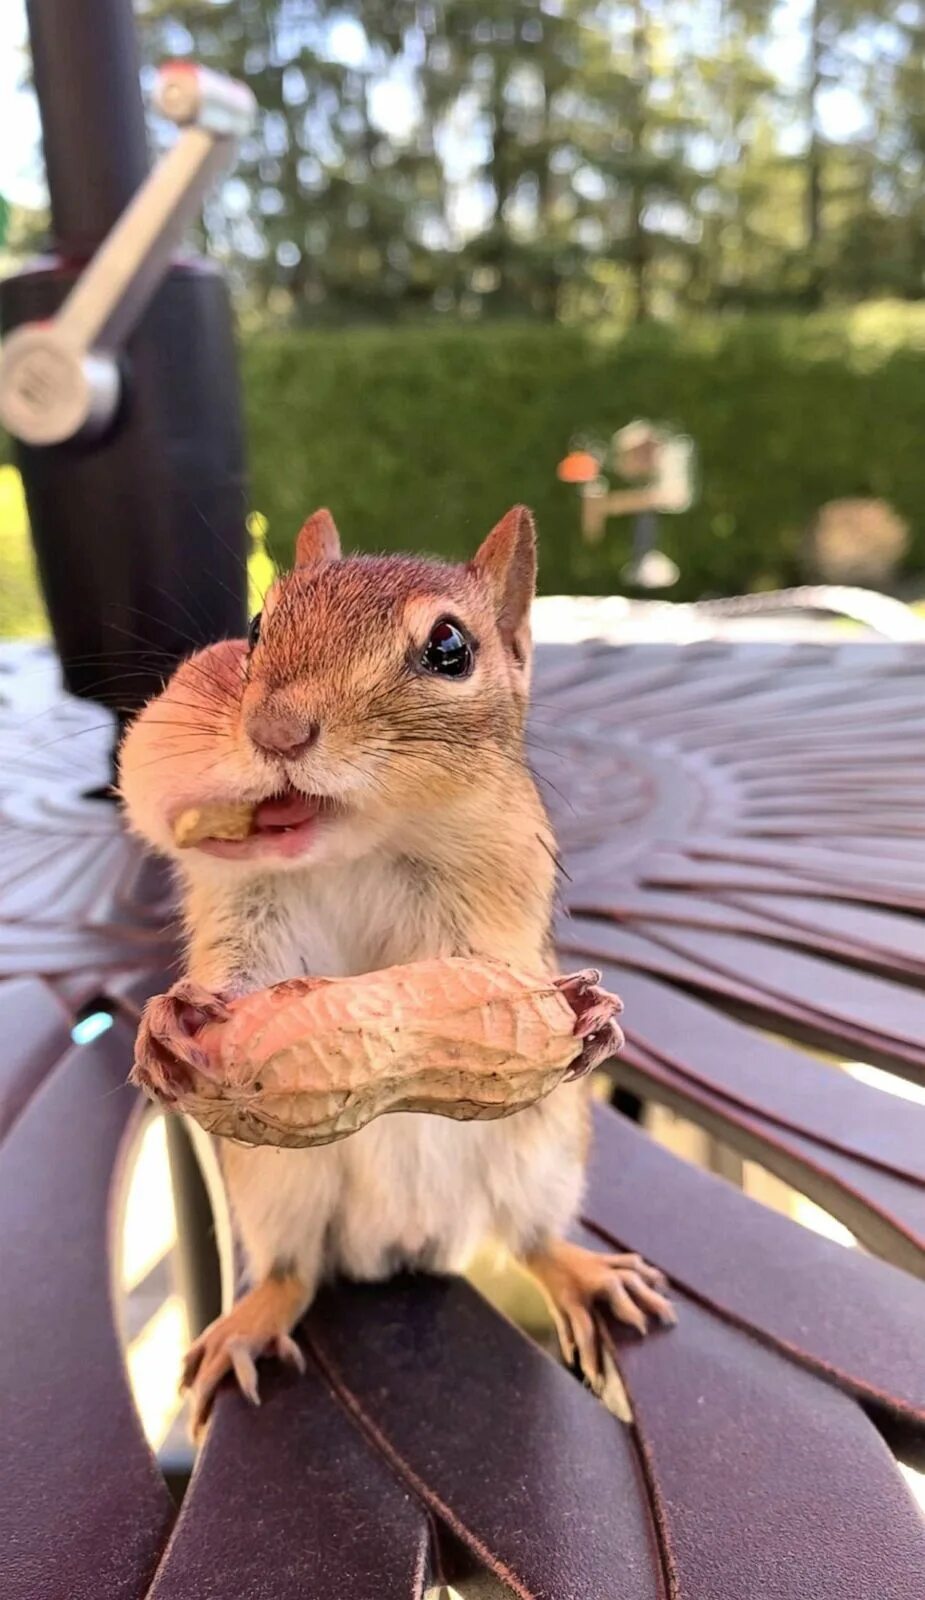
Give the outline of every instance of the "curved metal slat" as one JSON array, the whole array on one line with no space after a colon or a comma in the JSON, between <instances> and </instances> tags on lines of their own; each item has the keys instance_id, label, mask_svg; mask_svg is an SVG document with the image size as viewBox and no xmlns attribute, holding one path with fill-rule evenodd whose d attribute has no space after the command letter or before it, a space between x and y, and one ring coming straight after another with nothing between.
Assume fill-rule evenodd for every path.
<instances>
[{"instance_id":1,"label":"curved metal slat","mask_svg":"<svg viewBox=\"0 0 925 1600\"><path fill-rule=\"evenodd\" d=\"M925 1084L925 1044L912 1036L908 1013L914 1016L922 1010L922 999L905 988L883 984L872 998L870 989L863 991L857 1017L850 1015L851 1000L846 994L844 1006L839 1010L838 995L829 995L825 1009L811 1004L811 985L807 972L801 978L806 1000L791 999L779 969L773 965L777 949L770 945L751 951L750 966L743 951L742 971L732 958L720 966L698 956L696 942L686 951L674 931L647 938L602 922L578 920L561 924L556 941L561 951L597 963L612 961L653 976L664 977L754 1015L762 1027L787 1034L819 1049L887 1068ZM865 998L874 1009L880 1002L896 1020L888 1034L863 1021ZM845 981L857 975L858 985L880 983L861 974L844 973ZM812 961L812 970L824 967L822 962ZM765 969L770 969L770 982L765 985ZM611 980L619 990L619 978L612 975Z\"/></svg>"},{"instance_id":2,"label":"curved metal slat","mask_svg":"<svg viewBox=\"0 0 925 1600\"><path fill-rule=\"evenodd\" d=\"M739 935L735 936L710 930L686 930L676 927L658 929L658 942L713 971L736 980L744 975L769 1015L786 1006L829 1037L863 1045L876 1040L878 1054L914 1064L917 1076L925 1077L925 995L804 952Z\"/></svg>"},{"instance_id":3,"label":"curved metal slat","mask_svg":"<svg viewBox=\"0 0 925 1600\"><path fill-rule=\"evenodd\" d=\"M869 679L857 685L858 707L849 715L843 706L847 685L819 698L819 705L798 711L779 698L775 716L755 705L753 716L747 702L740 708L716 701L682 723L666 718L659 727L660 735L681 749L707 749L719 760L737 764L742 757L769 756L814 747L819 758L826 752L849 754L854 740L869 733L872 715L877 719L879 736L889 740L892 746L901 741L915 725L921 709L912 694L903 701L879 697ZM865 711L869 701L872 711Z\"/></svg>"},{"instance_id":4,"label":"curved metal slat","mask_svg":"<svg viewBox=\"0 0 925 1600\"><path fill-rule=\"evenodd\" d=\"M711 896L634 887L622 888L608 900L601 893L601 886L582 883L569 891L570 909L574 915L608 918L642 933L653 932L662 924L748 934L792 944L808 951L841 959L888 976L925 978L925 949L918 926L908 918L834 899L804 898L799 895L719 894Z\"/></svg>"},{"instance_id":5,"label":"curved metal slat","mask_svg":"<svg viewBox=\"0 0 925 1600\"><path fill-rule=\"evenodd\" d=\"M615 1081L644 1100L653 1100L690 1119L746 1157L760 1163L843 1222L867 1248L920 1277L925 1277L925 1188L802 1136L699 1086L662 1063L631 1040L611 1069Z\"/></svg>"},{"instance_id":6,"label":"curved metal slat","mask_svg":"<svg viewBox=\"0 0 925 1600\"><path fill-rule=\"evenodd\" d=\"M855 835L844 837L842 850L827 847L828 831L819 825L814 836L798 842L769 838L697 836L680 841L685 853L683 859L700 865L705 874L709 864L717 865L724 863L744 869L750 867L775 873L781 872L793 880L798 892L801 881L825 884L826 895L920 909L925 901L925 873L920 862L873 850L871 840L864 854L855 847ZM644 879L654 883L664 878L668 857L655 856L655 868L646 867Z\"/></svg>"},{"instance_id":7,"label":"curved metal slat","mask_svg":"<svg viewBox=\"0 0 925 1600\"><path fill-rule=\"evenodd\" d=\"M159 952L151 952L147 946L137 947L123 939L116 947L111 937L98 935L78 925L57 927L41 926L28 922L0 924L0 977L32 976L38 972L49 978L93 968L123 970L129 961L133 962L135 972L158 960Z\"/></svg>"},{"instance_id":8,"label":"curved metal slat","mask_svg":"<svg viewBox=\"0 0 925 1600\"><path fill-rule=\"evenodd\" d=\"M38 978L20 978L0 982L0 1140L5 1136L45 1077L62 1055L70 1042L68 1016L55 993Z\"/></svg>"},{"instance_id":9,"label":"curved metal slat","mask_svg":"<svg viewBox=\"0 0 925 1600\"><path fill-rule=\"evenodd\" d=\"M209 1594L232 1600L346 1600L357 1597L421 1600L429 1583L429 1521L422 1508L358 1430L313 1364L302 1378L281 1372L278 1363L261 1364L261 1407L256 1410L235 1390L222 1390L168 1550L147 1600L187 1600Z\"/></svg>"},{"instance_id":10,"label":"curved metal slat","mask_svg":"<svg viewBox=\"0 0 925 1600\"><path fill-rule=\"evenodd\" d=\"M925 952L919 929L911 919L883 911L837 901L789 897L782 901L778 896L736 896L730 904L778 925L771 937L784 937L822 952L845 958L897 976L925 977Z\"/></svg>"},{"instance_id":11,"label":"curved metal slat","mask_svg":"<svg viewBox=\"0 0 925 1600\"><path fill-rule=\"evenodd\" d=\"M925 1525L883 1442L861 1409L851 1400L679 1295L677 1329L640 1341L610 1323L611 1347L627 1389L667 1559L671 1600L808 1600L918 1600L925 1588Z\"/></svg>"},{"instance_id":12,"label":"curved metal slat","mask_svg":"<svg viewBox=\"0 0 925 1600\"><path fill-rule=\"evenodd\" d=\"M907 1103L899 1107L895 1099L803 1053L787 1049L701 1002L656 981L627 971L616 978L626 1007L626 1026L629 1037L696 1085L717 1093L790 1129L916 1181L925 1189L925 1107Z\"/></svg>"},{"instance_id":13,"label":"curved metal slat","mask_svg":"<svg viewBox=\"0 0 925 1600\"><path fill-rule=\"evenodd\" d=\"M92 1044L72 1049L33 1099L0 1150L0 1422L4 1461L0 1499L0 1597L12 1600L141 1600L170 1531L173 1512L161 1475L141 1433L112 1316L108 1234L112 1178L137 1098L124 1084L131 1053L131 1031L118 1026Z\"/></svg>"},{"instance_id":14,"label":"curved metal slat","mask_svg":"<svg viewBox=\"0 0 925 1600\"><path fill-rule=\"evenodd\" d=\"M725 1318L752 1329L792 1357L858 1395L882 1422L925 1458L925 1367L922 1330L925 1325L925 1285L886 1263L831 1243L749 1198L723 1180L679 1160L609 1108L597 1107L584 1221L594 1232L625 1248L632 1246L660 1266L681 1288Z\"/></svg>"},{"instance_id":15,"label":"curved metal slat","mask_svg":"<svg viewBox=\"0 0 925 1600\"><path fill-rule=\"evenodd\" d=\"M421 1278L324 1292L305 1322L309 1345L362 1427L370 1432L424 1502L478 1558L523 1600L641 1600L662 1600L664 1592L658 1555L631 1443L625 1429L566 1373L503 1320L462 1281Z\"/></svg>"},{"instance_id":16,"label":"curved metal slat","mask_svg":"<svg viewBox=\"0 0 925 1600\"><path fill-rule=\"evenodd\" d=\"M11 920L26 918L37 922L68 925L81 920L91 920L85 914L117 880L124 863L125 841L118 836L113 838L75 835L73 839L47 838L39 833L31 842L30 873L17 884L9 882L3 886L2 915ZM21 851L22 835L18 829L5 828L0 836L4 850Z\"/></svg>"},{"instance_id":17,"label":"curved metal slat","mask_svg":"<svg viewBox=\"0 0 925 1600\"><path fill-rule=\"evenodd\" d=\"M744 852L742 860L730 849L722 857L716 852L700 855L658 848L649 856L640 875L641 883L654 889L689 890L700 893L749 894L779 897L784 906L788 897L818 897L826 901L842 899L851 904L857 902L877 907L892 907L901 912L925 910L925 888L918 890L894 885L886 886L874 879L862 881L844 868L826 878L822 872L806 871L794 863L792 870L781 862L774 864L749 860Z\"/></svg>"},{"instance_id":18,"label":"curved metal slat","mask_svg":"<svg viewBox=\"0 0 925 1600\"><path fill-rule=\"evenodd\" d=\"M11 710L0 716L0 767L0 914L4 935L0 943L0 976L30 971L60 980L89 971L140 971L163 964L171 955L167 930L171 919L169 877L127 834L116 806L84 796L109 782L112 723L107 714L85 702L58 697L37 716Z\"/></svg>"}]
</instances>

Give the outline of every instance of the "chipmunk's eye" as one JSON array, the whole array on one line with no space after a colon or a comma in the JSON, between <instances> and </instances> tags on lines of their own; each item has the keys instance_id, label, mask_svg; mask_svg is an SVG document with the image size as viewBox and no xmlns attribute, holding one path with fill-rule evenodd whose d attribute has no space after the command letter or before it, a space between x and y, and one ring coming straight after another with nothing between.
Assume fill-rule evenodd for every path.
<instances>
[{"instance_id":1,"label":"chipmunk's eye","mask_svg":"<svg viewBox=\"0 0 925 1600\"><path fill-rule=\"evenodd\" d=\"M247 637L249 649L253 650L259 641L262 615L261 611L254 615L249 624Z\"/></svg>"},{"instance_id":2,"label":"chipmunk's eye","mask_svg":"<svg viewBox=\"0 0 925 1600\"><path fill-rule=\"evenodd\" d=\"M424 670L432 674L461 678L469 675L474 665L474 649L458 624L449 619L440 619L433 628L421 656L421 665Z\"/></svg>"}]
</instances>

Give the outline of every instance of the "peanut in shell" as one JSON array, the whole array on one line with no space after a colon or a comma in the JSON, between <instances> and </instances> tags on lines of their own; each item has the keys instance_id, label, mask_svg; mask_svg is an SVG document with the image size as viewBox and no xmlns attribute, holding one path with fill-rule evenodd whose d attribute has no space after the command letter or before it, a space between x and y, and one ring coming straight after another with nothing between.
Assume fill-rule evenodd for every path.
<instances>
[{"instance_id":1,"label":"peanut in shell","mask_svg":"<svg viewBox=\"0 0 925 1600\"><path fill-rule=\"evenodd\" d=\"M566 1079L588 1070L617 1049L623 1040L615 1020L622 1003L598 987L600 974L590 970L562 980L531 974L497 962L472 958L437 958L353 978L294 979L226 1003L192 988L190 1002L167 995L150 1003L140 1032L132 1077L154 1098L193 1117L209 1132L247 1143L299 1147L328 1143L354 1133L377 1116L398 1111L437 1114L465 1121L506 1116L543 1098Z\"/></svg>"}]
</instances>

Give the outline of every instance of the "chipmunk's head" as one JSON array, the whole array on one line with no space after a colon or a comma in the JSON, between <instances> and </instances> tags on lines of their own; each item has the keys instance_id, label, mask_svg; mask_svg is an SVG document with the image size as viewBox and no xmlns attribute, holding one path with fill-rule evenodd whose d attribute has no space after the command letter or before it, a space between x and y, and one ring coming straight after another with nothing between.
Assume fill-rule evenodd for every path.
<instances>
[{"instance_id":1,"label":"chipmunk's head","mask_svg":"<svg viewBox=\"0 0 925 1600\"><path fill-rule=\"evenodd\" d=\"M520 761L530 670L529 610L535 587L536 558L533 519L524 507L515 507L497 524L469 564L458 566L404 557L343 557L332 516L321 510L307 520L298 538L294 570L274 584L245 641L226 641L205 649L180 666L161 695L149 703L126 735L121 754L121 792L134 828L160 849L176 855L172 826L179 814L193 807L242 803L256 806L249 836L237 840L206 838L182 853L275 867L356 856L387 843L413 851L416 838L435 824L463 827L468 805L504 806L504 779Z\"/></svg>"}]
</instances>

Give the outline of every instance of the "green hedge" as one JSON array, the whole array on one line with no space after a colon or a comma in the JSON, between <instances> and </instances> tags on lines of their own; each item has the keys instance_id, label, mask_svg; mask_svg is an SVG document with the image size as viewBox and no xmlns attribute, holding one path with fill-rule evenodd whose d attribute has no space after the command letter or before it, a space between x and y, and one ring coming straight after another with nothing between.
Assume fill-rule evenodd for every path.
<instances>
[{"instance_id":1,"label":"green hedge","mask_svg":"<svg viewBox=\"0 0 925 1600\"><path fill-rule=\"evenodd\" d=\"M699 447L701 490L696 506L681 518L662 518L662 544L682 566L677 598L771 586L798 580L801 535L814 511L829 498L855 494L883 496L910 522L913 535L908 567L925 571L925 306L879 304L806 318L703 319L688 327L648 327L611 339L559 326L487 324L248 335L241 340L253 505L269 519L271 548L284 563L304 514L321 503L332 506L347 544L368 550L415 549L451 556L466 556L508 504L521 499L535 508L541 532L541 587L547 592L606 592L618 589L631 533L626 521L611 521L604 544L590 549L580 541L577 493L556 482L555 467L576 432L604 436L637 414L671 422L691 432Z\"/></svg>"},{"instance_id":2,"label":"green hedge","mask_svg":"<svg viewBox=\"0 0 925 1600\"><path fill-rule=\"evenodd\" d=\"M525 500L538 514L542 551L541 586L547 592L605 592L617 588L630 537L626 521L611 522L604 545L589 549L579 540L577 493L557 483L554 467L576 432L606 435L637 414L674 423L694 435L700 454L701 491L696 506L683 517L662 519L662 546L676 556L683 573L678 598L771 586L798 580L800 538L810 516L828 498L855 494L884 496L913 524L912 568L925 568L925 448L925 316L922 308L880 307L843 317L702 322L691 328L643 327L612 341L560 326L481 325L253 335L243 342L243 360L254 506L269 518L271 546L284 562L304 514L321 503L333 508L346 543L367 550L417 549L450 556L466 555L509 503Z\"/></svg>"}]
</instances>

